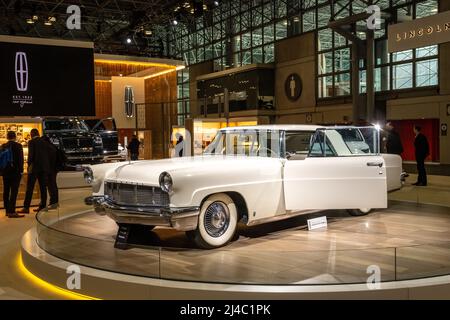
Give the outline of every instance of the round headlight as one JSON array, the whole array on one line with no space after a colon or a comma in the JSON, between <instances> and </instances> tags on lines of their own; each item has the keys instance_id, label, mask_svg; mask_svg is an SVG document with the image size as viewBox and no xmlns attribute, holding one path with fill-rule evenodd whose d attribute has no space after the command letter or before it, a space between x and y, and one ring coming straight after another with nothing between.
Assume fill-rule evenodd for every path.
<instances>
[{"instance_id":1,"label":"round headlight","mask_svg":"<svg viewBox=\"0 0 450 320\"><path fill-rule=\"evenodd\" d=\"M162 190L169 193L172 192L173 182L171 177L169 173L165 172L162 172L159 178L159 183Z\"/></svg>"},{"instance_id":2,"label":"round headlight","mask_svg":"<svg viewBox=\"0 0 450 320\"><path fill-rule=\"evenodd\" d=\"M94 179L93 170L89 167L85 167L84 170L84 179L87 184L92 184L92 183Z\"/></svg>"},{"instance_id":3,"label":"round headlight","mask_svg":"<svg viewBox=\"0 0 450 320\"><path fill-rule=\"evenodd\" d=\"M54 136L52 137L49 138L49 139L52 144L56 146L59 146L60 144L59 138Z\"/></svg>"},{"instance_id":4,"label":"round headlight","mask_svg":"<svg viewBox=\"0 0 450 320\"><path fill-rule=\"evenodd\" d=\"M102 140L101 136L95 136L94 141L95 144L98 145L102 144Z\"/></svg>"}]
</instances>

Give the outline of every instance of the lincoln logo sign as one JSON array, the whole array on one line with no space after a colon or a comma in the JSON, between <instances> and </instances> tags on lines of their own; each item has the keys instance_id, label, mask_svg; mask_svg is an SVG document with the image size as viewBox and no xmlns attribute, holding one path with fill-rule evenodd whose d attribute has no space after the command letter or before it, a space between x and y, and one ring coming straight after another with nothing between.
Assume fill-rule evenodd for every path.
<instances>
[{"instance_id":1,"label":"lincoln logo sign","mask_svg":"<svg viewBox=\"0 0 450 320\"><path fill-rule=\"evenodd\" d=\"M450 10L442 13L419 19L407 22L391 25L388 28L388 46L389 52L396 52L416 48L439 44L441 43L450 42Z\"/></svg>"},{"instance_id":2,"label":"lincoln logo sign","mask_svg":"<svg viewBox=\"0 0 450 320\"><path fill-rule=\"evenodd\" d=\"M25 52L16 52L15 63L15 72L16 86L18 91L27 91L28 85L28 66L27 57Z\"/></svg>"},{"instance_id":3,"label":"lincoln logo sign","mask_svg":"<svg viewBox=\"0 0 450 320\"><path fill-rule=\"evenodd\" d=\"M125 101L125 114L127 118L131 118L133 117L134 107L134 96L133 87L131 86L125 86L124 103Z\"/></svg>"}]
</instances>

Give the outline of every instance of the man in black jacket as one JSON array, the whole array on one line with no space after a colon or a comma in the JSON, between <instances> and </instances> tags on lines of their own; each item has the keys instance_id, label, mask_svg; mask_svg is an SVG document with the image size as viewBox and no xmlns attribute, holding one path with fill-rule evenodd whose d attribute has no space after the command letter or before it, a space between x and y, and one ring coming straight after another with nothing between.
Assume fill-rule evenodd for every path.
<instances>
[{"instance_id":1,"label":"man in black jacket","mask_svg":"<svg viewBox=\"0 0 450 320\"><path fill-rule=\"evenodd\" d=\"M58 152L57 147L53 145L48 137L43 137L46 143L48 150L49 162L48 185L48 192L50 197L49 202L49 208L55 209L58 206L59 198L57 182L57 175L59 170L58 165Z\"/></svg>"},{"instance_id":2,"label":"man in black jacket","mask_svg":"<svg viewBox=\"0 0 450 320\"><path fill-rule=\"evenodd\" d=\"M36 180L37 180L39 184L41 200L38 208L34 212L38 212L46 207L47 203L47 191L48 177L50 170L50 162L47 144L47 142L39 136L39 131L36 129L32 129L30 133L32 139L28 143L28 177L26 193L24 203L24 208L18 213L29 213L29 206L30 208L34 188Z\"/></svg>"},{"instance_id":3,"label":"man in black jacket","mask_svg":"<svg viewBox=\"0 0 450 320\"><path fill-rule=\"evenodd\" d=\"M414 143L415 149L415 155L417 163L418 177L418 181L412 185L421 186L427 186L427 176L425 166L425 160L429 154L429 145L426 136L421 133L421 127L416 125L414 128L415 135L416 135Z\"/></svg>"},{"instance_id":4,"label":"man in black jacket","mask_svg":"<svg viewBox=\"0 0 450 320\"><path fill-rule=\"evenodd\" d=\"M133 135L131 140L127 147L129 151L132 162L138 160L139 156L139 152L140 142L137 137L136 135Z\"/></svg>"},{"instance_id":5,"label":"man in black jacket","mask_svg":"<svg viewBox=\"0 0 450 320\"><path fill-rule=\"evenodd\" d=\"M16 133L13 131L8 131L7 136L8 142L2 146L2 150L10 149L12 154L12 163L8 167L4 169L3 174L3 198L6 215L10 218L20 218L25 216L16 213L16 202L20 184L20 182L23 172L24 161L22 145L16 142Z\"/></svg>"}]
</instances>

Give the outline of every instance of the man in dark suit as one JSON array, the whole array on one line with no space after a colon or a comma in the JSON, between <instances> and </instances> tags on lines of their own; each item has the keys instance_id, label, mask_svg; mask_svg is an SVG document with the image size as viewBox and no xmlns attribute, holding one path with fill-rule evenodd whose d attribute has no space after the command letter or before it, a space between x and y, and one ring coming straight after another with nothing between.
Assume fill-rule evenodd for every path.
<instances>
[{"instance_id":1,"label":"man in dark suit","mask_svg":"<svg viewBox=\"0 0 450 320\"><path fill-rule=\"evenodd\" d=\"M416 135L414 143L415 149L415 155L417 163L418 177L418 181L412 185L421 186L427 186L427 176L425 166L425 160L429 154L429 145L426 136L421 133L421 127L416 125L414 128L415 135Z\"/></svg>"},{"instance_id":2,"label":"man in dark suit","mask_svg":"<svg viewBox=\"0 0 450 320\"><path fill-rule=\"evenodd\" d=\"M50 171L50 163L48 151L47 142L39 136L39 131L36 129L32 129L30 133L32 139L28 143L28 177L26 193L24 203L24 208L18 213L29 213L29 206L30 208L34 188L36 180L37 180L39 184L41 200L38 208L34 212L38 212L47 206L47 193L48 175Z\"/></svg>"},{"instance_id":3,"label":"man in dark suit","mask_svg":"<svg viewBox=\"0 0 450 320\"><path fill-rule=\"evenodd\" d=\"M140 142L137 137L136 135L133 135L131 140L127 147L129 151L132 162L138 160L139 156L139 152Z\"/></svg>"},{"instance_id":4,"label":"man in dark suit","mask_svg":"<svg viewBox=\"0 0 450 320\"><path fill-rule=\"evenodd\" d=\"M23 150L22 145L16 142L16 133L13 131L9 131L7 134L8 143L2 145L2 150L10 149L12 154L12 163L5 168L3 172L3 198L6 215L10 218L20 218L25 216L16 213L16 202L20 184L20 182L23 172L24 161Z\"/></svg>"},{"instance_id":5,"label":"man in dark suit","mask_svg":"<svg viewBox=\"0 0 450 320\"><path fill-rule=\"evenodd\" d=\"M46 143L48 150L49 162L48 185L48 192L50 197L49 202L49 208L55 209L58 206L59 198L57 182L58 166L58 151L56 146L51 143L49 137L43 137Z\"/></svg>"}]
</instances>

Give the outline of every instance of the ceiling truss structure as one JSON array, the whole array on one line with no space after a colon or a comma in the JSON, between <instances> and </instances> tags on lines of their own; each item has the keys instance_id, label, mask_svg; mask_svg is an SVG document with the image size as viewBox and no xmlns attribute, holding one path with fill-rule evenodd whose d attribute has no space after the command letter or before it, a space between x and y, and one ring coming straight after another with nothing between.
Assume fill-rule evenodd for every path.
<instances>
[{"instance_id":1,"label":"ceiling truss structure","mask_svg":"<svg viewBox=\"0 0 450 320\"><path fill-rule=\"evenodd\" d=\"M164 56L165 38L164 30L161 26L168 23L173 17L173 9L180 1L172 0L108 0L104 1L98 0L0 0L0 34L22 36L65 39L69 40L90 41L94 42L96 52L153 56ZM81 11L81 30L69 30L66 25L67 19L71 16L67 12L67 8L72 5L78 5ZM53 16L51 23L47 21Z\"/></svg>"}]
</instances>

